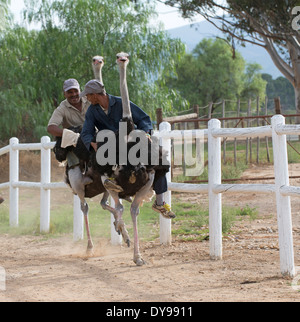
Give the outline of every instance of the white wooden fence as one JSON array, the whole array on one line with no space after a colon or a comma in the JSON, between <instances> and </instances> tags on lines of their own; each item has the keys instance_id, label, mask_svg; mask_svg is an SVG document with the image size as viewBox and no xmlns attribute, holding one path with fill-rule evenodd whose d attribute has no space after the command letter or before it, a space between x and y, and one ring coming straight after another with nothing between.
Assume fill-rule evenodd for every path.
<instances>
[{"instance_id":1,"label":"white wooden fence","mask_svg":"<svg viewBox=\"0 0 300 322\"><path fill-rule=\"evenodd\" d=\"M208 125L208 129L204 130L204 136L208 138L208 156L209 178L208 184L185 184L171 182L171 172L167 175L169 190L165 195L165 201L171 205L171 191L195 193L209 193L209 228L210 258L215 259L222 259L222 204L221 199L222 193L232 193L239 192L276 193L276 199L280 255L280 265L281 273L292 277L295 275L290 196L295 195L300 196L300 187L289 186L289 182L286 135L300 135L300 125L285 125L285 120L283 116L277 115L272 118L271 126L244 128L231 128L221 129L219 120L213 118ZM40 232L48 232L50 225L50 189L67 189L66 184L62 182L50 183L51 150L55 143L50 141L49 137L42 137L41 143L27 144L19 144L18 138L12 138L9 145L0 149L0 155L10 153L10 162L9 169L10 177L9 182L0 184L0 188L10 188L10 226L18 226L19 219L19 188L24 187L40 189ZM275 184L221 184L221 138L225 137L236 138L265 137L272 137L273 145ZM19 150L41 150L41 182L37 183L19 181ZM169 160L171 157L171 138L182 137L188 132L196 135L199 130L181 131L171 131L170 123L162 122L159 130L153 134L160 137L162 146L169 152ZM83 216L80 210L79 198L74 196L74 230L73 235L74 240L83 239ZM160 216L160 241L164 244L171 244L171 221ZM120 237L114 233L112 228L112 243L120 243Z\"/></svg>"},{"instance_id":2,"label":"white wooden fence","mask_svg":"<svg viewBox=\"0 0 300 322\"><path fill-rule=\"evenodd\" d=\"M283 275L295 276L294 253L293 248L292 225L290 196L300 196L300 187L294 187L289 185L289 179L286 135L300 135L300 125L285 125L285 118L281 115L274 115L270 126L243 128L231 128L221 129L221 124L219 120L215 119L210 120L205 135L208 139L208 184L185 184L169 182L169 190L172 191L192 193L208 193L209 197L209 223L210 257L213 259L222 259L222 193L229 193L242 192L249 193L253 192L260 193L276 193L276 198L277 216L279 240L280 258L280 270ZM248 138L267 137L272 137L273 147L275 184L221 184L221 138ZM181 131L170 131L170 127L162 123L165 133L160 132L160 136L167 140L184 134L177 133ZM170 143L165 143L166 148ZM198 130L191 130L192 133Z\"/></svg>"}]
</instances>

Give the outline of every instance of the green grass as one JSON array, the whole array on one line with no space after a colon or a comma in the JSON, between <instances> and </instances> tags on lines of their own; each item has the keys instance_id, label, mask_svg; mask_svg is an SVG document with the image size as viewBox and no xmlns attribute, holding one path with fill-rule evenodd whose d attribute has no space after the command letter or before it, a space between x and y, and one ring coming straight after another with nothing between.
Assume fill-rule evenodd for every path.
<instances>
[{"instance_id":1,"label":"green grass","mask_svg":"<svg viewBox=\"0 0 300 322\"><path fill-rule=\"evenodd\" d=\"M60 205L52 208L51 213L50 234L41 234L39 231L39 210L33 211L22 211L19 218L19 227L13 228L9 227L9 214L8 207L0 207L0 234L23 235L44 235L45 238L54 238L66 235L72 236L73 228L73 212L72 205ZM177 201L174 193L173 198L172 210L176 213L177 217L172 222L172 234L175 239L185 241L194 240L201 241L209 238L209 214L207 209L200 205ZM140 240L149 241L159 238L159 215L151 209L151 203L147 203L142 207L138 218L139 232ZM110 239L110 213L104 210L95 202L89 202L90 209L89 216L91 231L93 238L101 238ZM242 208L223 207L222 222L222 230L224 235L228 234L237 220L252 219L256 218L258 211L246 205ZM130 204L124 201L125 210L123 215L129 234L133 238L132 222L130 212Z\"/></svg>"},{"instance_id":2,"label":"green grass","mask_svg":"<svg viewBox=\"0 0 300 322\"><path fill-rule=\"evenodd\" d=\"M258 211L257 208L251 208L248 204L243 207L236 209L236 216L247 216L252 220L256 219L258 215Z\"/></svg>"},{"instance_id":3,"label":"green grass","mask_svg":"<svg viewBox=\"0 0 300 322\"><path fill-rule=\"evenodd\" d=\"M33 211L25 209L26 210L20 210L19 219L19 226L15 228L9 227L9 211L8 207L2 205L0 208L0 234L8 233L14 235L40 235L40 216L39 209ZM61 205L52 207L51 211L50 228L49 237L57 237L66 234L72 234L73 230L73 204L69 205ZM110 230L111 216L109 212L102 209L98 202L89 201L89 219L92 236L110 239ZM144 205L141 209L138 219L140 235L145 236L145 240L151 240L158 237L159 215L151 209L152 204L144 204ZM128 230L131 236L133 234L132 227L132 222L130 212L130 204L124 201L125 210L123 216Z\"/></svg>"},{"instance_id":4,"label":"green grass","mask_svg":"<svg viewBox=\"0 0 300 322\"><path fill-rule=\"evenodd\" d=\"M250 163L250 150L248 156L248 162L246 165L246 145L245 141L239 141L237 145L237 163L238 164L234 165L234 141L230 141L226 143L226 161L224 165L223 156L223 146L221 155L222 159L222 180L227 179L237 179L241 177L243 173L248 167ZM185 176L183 172L183 167L178 166L173 170L176 174L172 179L172 181L176 182L208 180L208 168L209 167L205 166L201 175L192 177L190 176ZM270 162L268 162L266 144L265 140L260 140L259 159L259 164L273 164L273 154L272 141L269 137L269 152ZM300 163L300 141L291 141L287 146L288 159L289 163ZM256 139L252 139L252 163L256 163L257 155L257 143ZM207 161L207 144L205 144L204 153L204 160Z\"/></svg>"},{"instance_id":5,"label":"green grass","mask_svg":"<svg viewBox=\"0 0 300 322\"><path fill-rule=\"evenodd\" d=\"M250 140L249 142L248 159L248 163L246 163L246 140L239 140L237 143L237 165L234 164L234 141L226 141L226 161L224 164L223 155L223 151L224 147L222 144L222 150L221 154L222 162L222 179L234 179L239 178L242 174L248 167L250 163L256 163L257 157L257 141L255 137L252 141L252 158L250 161ZM267 147L265 139L260 139L259 150L259 164L273 164L273 155L272 140L270 137L268 141L270 163L268 160L267 153ZM300 163L300 141L290 141L287 146L287 150L289 163ZM182 182L188 180L208 180L208 169L205 165L202 175L196 177L192 177L184 176L183 169L178 166L177 168L180 170L181 174L173 178L173 181ZM206 143L204 146L204 161L208 161L208 148ZM193 145L193 155L195 158L195 149L196 151L195 145Z\"/></svg>"},{"instance_id":6,"label":"green grass","mask_svg":"<svg viewBox=\"0 0 300 322\"><path fill-rule=\"evenodd\" d=\"M238 162L237 166L232 165L234 164L228 163L222 166L222 179L231 179L240 178L242 174L248 167L245 163L241 162ZM201 180L208 180L208 167L205 167L202 174L200 176L192 177L185 176L183 175L183 171L180 169L181 174L177 175L178 176L173 177L172 181L177 182L182 182L190 180L196 181Z\"/></svg>"},{"instance_id":7,"label":"green grass","mask_svg":"<svg viewBox=\"0 0 300 322\"><path fill-rule=\"evenodd\" d=\"M289 141L287 145L288 159L290 163L298 163L300 160L300 141ZM245 141L240 141L239 139L237 146L237 159L238 163L245 163L246 159L246 145ZM263 164L268 163L267 152L267 148L265 139L261 139L259 146L259 163ZM234 141L226 142L226 157L227 163L233 164L234 152ZM257 141L255 137L252 141L252 162L256 163L257 157ZM270 161L270 163L273 163L273 155L272 140L273 139L269 138L268 142ZM249 157L248 162L250 162L250 147L248 153ZM222 158L223 156L223 146L222 148Z\"/></svg>"}]
</instances>

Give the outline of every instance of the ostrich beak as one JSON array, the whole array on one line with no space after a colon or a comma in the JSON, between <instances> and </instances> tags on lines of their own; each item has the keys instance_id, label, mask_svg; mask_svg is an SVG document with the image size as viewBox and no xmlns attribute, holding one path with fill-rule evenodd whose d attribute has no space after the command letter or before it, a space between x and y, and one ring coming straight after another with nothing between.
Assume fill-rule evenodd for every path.
<instances>
[{"instance_id":1,"label":"ostrich beak","mask_svg":"<svg viewBox=\"0 0 300 322\"><path fill-rule=\"evenodd\" d=\"M94 65L101 64L104 62L102 60L94 59L93 58L93 63Z\"/></svg>"},{"instance_id":2,"label":"ostrich beak","mask_svg":"<svg viewBox=\"0 0 300 322\"><path fill-rule=\"evenodd\" d=\"M119 56L117 60L121 62L125 62L129 61L128 57L124 56L120 57Z\"/></svg>"}]
</instances>

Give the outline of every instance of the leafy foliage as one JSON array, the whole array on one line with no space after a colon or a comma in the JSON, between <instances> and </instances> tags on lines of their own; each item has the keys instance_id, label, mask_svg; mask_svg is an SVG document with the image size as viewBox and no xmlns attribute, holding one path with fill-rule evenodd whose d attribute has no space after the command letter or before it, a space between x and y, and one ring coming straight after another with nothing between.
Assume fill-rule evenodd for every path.
<instances>
[{"instance_id":1,"label":"leafy foliage","mask_svg":"<svg viewBox=\"0 0 300 322\"><path fill-rule=\"evenodd\" d=\"M154 14L153 7L149 3L135 4L127 0L69 0L59 1L29 0L24 15L28 22L33 22L41 24L41 29L29 31L18 26L8 31L0 41L0 83L1 111L0 130L1 140L17 135L20 139L37 141L41 135L46 134L46 125L54 109L63 98L62 85L64 80L68 78L76 78L83 87L86 82L94 77L91 66L91 58L95 55L102 55L105 59L105 64L103 70L103 77L107 92L114 95L120 95L119 86L119 74L115 61L117 52L124 51L130 53L130 64L128 68L128 83L130 99L154 117L156 107L162 107L167 110L172 107L172 100L175 96L185 107L187 102L181 99L176 92L169 91L163 80L165 74L173 74L175 64L184 53L184 45L178 40L171 40L163 30L149 26L149 20Z\"/></svg>"},{"instance_id":2,"label":"leafy foliage","mask_svg":"<svg viewBox=\"0 0 300 322\"><path fill-rule=\"evenodd\" d=\"M295 99L295 95L293 87L287 79L283 77L279 77L275 79L273 79L271 75L267 74L262 74L262 78L267 81L267 87L266 89L268 98L272 99L276 97L280 97L281 108L285 111L294 111Z\"/></svg>"},{"instance_id":3,"label":"leafy foliage","mask_svg":"<svg viewBox=\"0 0 300 322\"><path fill-rule=\"evenodd\" d=\"M10 0L0 0L0 31L3 31L7 27L9 20L10 22L11 16L9 15L8 6L10 4Z\"/></svg>"},{"instance_id":4,"label":"leafy foliage","mask_svg":"<svg viewBox=\"0 0 300 322\"><path fill-rule=\"evenodd\" d=\"M245 70L246 63L241 55L236 51L234 59L231 48L227 43L220 39L213 40L211 39L203 39L196 47L191 54L186 54L177 67L177 78L169 78L168 82L169 86L177 89L192 105L197 104L201 106L205 106L210 102L217 102L223 99L250 98L254 98L258 96L264 97L265 93L266 83L261 77L259 72L261 67L257 64L249 64Z\"/></svg>"},{"instance_id":5,"label":"leafy foliage","mask_svg":"<svg viewBox=\"0 0 300 322\"><path fill-rule=\"evenodd\" d=\"M196 14L202 15L205 19L214 24L216 19L223 22L220 28L224 32L234 48L236 42L244 43L249 42L264 47L268 52L276 66L292 85L295 93L297 113L300 113L300 58L299 53L300 45L300 34L297 28L292 27L293 23L299 26L299 20L293 11L294 7L299 6L299 0L284 0L264 1L242 0L229 0L225 1L211 0L165 0L164 3L176 7L180 9L184 17L190 17Z\"/></svg>"}]
</instances>

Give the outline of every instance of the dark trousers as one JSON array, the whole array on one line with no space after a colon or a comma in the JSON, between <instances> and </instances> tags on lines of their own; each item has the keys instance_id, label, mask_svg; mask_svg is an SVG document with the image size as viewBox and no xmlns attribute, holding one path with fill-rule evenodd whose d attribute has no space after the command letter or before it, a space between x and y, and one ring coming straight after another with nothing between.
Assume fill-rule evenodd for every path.
<instances>
[{"instance_id":1,"label":"dark trousers","mask_svg":"<svg viewBox=\"0 0 300 322\"><path fill-rule=\"evenodd\" d=\"M156 194L156 195L161 194L167 192L168 189L166 175L162 175L155 177L155 178L153 186L154 190Z\"/></svg>"}]
</instances>

